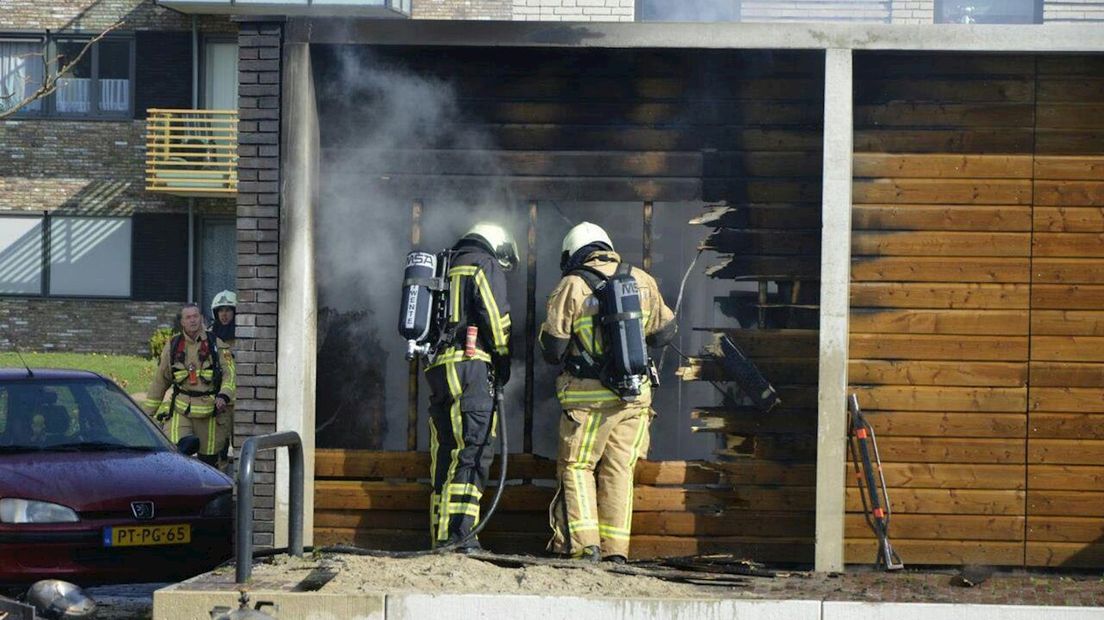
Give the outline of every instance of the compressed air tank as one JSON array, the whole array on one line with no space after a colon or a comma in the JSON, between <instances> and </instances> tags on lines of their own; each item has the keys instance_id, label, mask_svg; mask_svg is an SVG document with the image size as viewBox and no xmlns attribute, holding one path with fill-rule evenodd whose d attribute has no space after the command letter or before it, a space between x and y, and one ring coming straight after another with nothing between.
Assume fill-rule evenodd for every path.
<instances>
[{"instance_id":1,"label":"compressed air tank","mask_svg":"<svg viewBox=\"0 0 1104 620\"><path fill-rule=\"evenodd\" d=\"M401 336L407 340L410 348L424 341L429 335L433 321L433 285L437 267L437 257L433 254L420 251L412 251L407 256L403 279L398 329Z\"/></svg>"},{"instance_id":2,"label":"compressed air tank","mask_svg":"<svg viewBox=\"0 0 1104 620\"><path fill-rule=\"evenodd\" d=\"M627 376L645 375L648 371L649 359L645 339L641 301L637 282L628 269L620 269L609 278L600 297L602 321L609 343L613 374Z\"/></svg>"}]
</instances>

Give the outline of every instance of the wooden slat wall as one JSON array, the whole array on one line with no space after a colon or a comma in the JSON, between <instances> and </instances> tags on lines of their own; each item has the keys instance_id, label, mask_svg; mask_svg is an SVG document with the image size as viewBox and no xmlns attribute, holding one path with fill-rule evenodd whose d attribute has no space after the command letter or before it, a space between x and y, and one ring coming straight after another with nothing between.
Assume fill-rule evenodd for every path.
<instances>
[{"instance_id":1,"label":"wooden slat wall","mask_svg":"<svg viewBox=\"0 0 1104 620\"><path fill-rule=\"evenodd\" d=\"M1024 559L1027 400L1032 202L1032 138L1034 118L1034 59L1030 57L934 56L926 59L889 55L856 56L856 154L854 159L850 382L877 433L893 507L891 534L906 564L955 564L971 562L1019 565ZM845 559L849 563L873 562L875 542L853 494L848 494Z\"/></svg>"},{"instance_id":2,"label":"wooden slat wall","mask_svg":"<svg viewBox=\"0 0 1104 620\"><path fill-rule=\"evenodd\" d=\"M1034 218L1027 463L1027 564L1041 566L1092 567L1104 566L1104 116L1104 58L1042 57L1038 65L1038 144L1034 165Z\"/></svg>"},{"instance_id":3,"label":"wooden slat wall","mask_svg":"<svg viewBox=\"0 0 1104 620\"><path fill-rule=\"evenodd\" d=\"M783 536L811 527L809 520L761 507L756 510L747 509L760 499L754 494L742 494L725 481L724 468L710 462L639 462L636 470L637 486L634 500L633 557L659 557L736 551L756 555L778 552L778 545L761 546L761 533ZM370 548L401 550L424 548L429 544L428 512L429 490L425 475L430 470L428 453L321 449L316 454L315 544L352 543ZM480 541L499 552L540 553L549 537L547 507L552 498L555 475L555 462L531 455L512 455L508 467L510 479L497 512ZM733 505L746 508L736 513L729 512ZM490 476L497 481L497 464Z\"/></svg>"},{"instance_id":4,"label":"wooden slat wall","mask_svg":"<svg viewBox=\"0 0 1104 620\"><path fill-rule=\"evenodd\" d=\"M360 91L351 83L340 97L319 98L323 162L363 162L353 170L333 174L372 174L386 180L390 194L430 200L434 196L487 196L489 189L499 189L520 201L668 201L731 200L766 203L819 199L819 174L813 184L794 172L809 166L819 169L819 158L806 156L819 152L823 64L818 54L807 52L753 52L694 50L513 49L507 64L498 48L380 47L363 58L365 68L377 63L389 70L437 79L447 83L455 95L456 114L441 120L460 124L445 130L425 127L420 144L404 149L387 140L387 153L376 152L359 143L361 132L350 129L348 120L362 118L380 84ZM339 83L337 56L347 51L323 46L319 51L320 83ZM426 97L437 91L427 87Z\"/></svg>"},{"instance_id":5,"label":"wooden slat wall","mask_svg":"<svg viewBox=\"0 0 1104 620\"><path fill-rule=\"evenodd\" d=\"M1101 566L1104 556L1104 337L1104 122L1104 65L1098 57L929 56L870 55L857 57L850 380L879 435L893 502L895 544L906 563ZM849 500L847 523L847 562L872 562L875 550L871 535ZM898 477L892 470L903 467L930 475ZM896 78L904 71L915 76L906 84Z\"/></svg>"}]
</instances>

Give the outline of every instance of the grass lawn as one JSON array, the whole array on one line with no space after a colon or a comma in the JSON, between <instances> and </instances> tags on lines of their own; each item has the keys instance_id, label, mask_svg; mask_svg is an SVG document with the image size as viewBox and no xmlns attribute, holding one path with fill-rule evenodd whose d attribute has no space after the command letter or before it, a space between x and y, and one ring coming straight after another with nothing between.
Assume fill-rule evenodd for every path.
<instances>
[{"instance_id":1,"label":"grass lawn","mask_svg":"<svg viewBox=\"0 0 1104 620\"><path fill-rule=\"evenodd\" d=\"M147 389L157 365L156 361L136 356L114 355L83 353L34 353L29 352L21 354L31 368L65 368L89 370L108 377L129 393L140 392ZM15 352L0 353L0 367L23 367L22 363Z\"/></svg>"}]
</instances>

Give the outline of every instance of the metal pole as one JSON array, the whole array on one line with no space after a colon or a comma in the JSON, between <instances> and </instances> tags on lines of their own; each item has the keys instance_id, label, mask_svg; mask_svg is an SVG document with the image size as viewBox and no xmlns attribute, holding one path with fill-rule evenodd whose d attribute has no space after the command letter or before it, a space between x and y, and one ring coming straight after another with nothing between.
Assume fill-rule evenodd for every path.
<instances>
[{"instance_id":1,"label":"metal pole","mask_svg":"<svg viewBox=\"0 0 1104 620\"><path fill-rule=\"evenodd\" d=\"M526 332L525 374L524 393L524 412L523 453L530 454L533 450L534 390L535 356L535 349L538 345L536 334L536 289L537 267L537 229L538 207L536 201L530 201L528 207L527 262Z\"/></svg>"},{"instance_id":2,"label":"metal pole","mask_svg":"<svg viewBox=\"0 0 1104 620\"><path fill-rule=\"evenodd\" d=\"M643 253L642 266L645 272L651 272L652 268L653 222L653 201L645 201L643 204Z\"/></svg>"},{"instance_id":3,"label":"metal pole","mask_svg":"<svg viewBox=\"0 0 1104 620\"><path fill-rule=\"evenodd\" d=\"M195 298L195 232L194 205L196 200L192 197L188 197L187 221L188 233L188 261L187 302L199 302L202 308L202 301ZM199 66L198 34L197 15L192 15L191 19L192 41L192 86L191 91L192 109L198 109L198 82Z\"/></svg>"},{"instance_id":4,"label":"metal pole","mask_svg":"<svg viewBox=\"0 0 1104 620\"><path fill-rule=\"evenodd\" d=\"M244 442L238 464L237 488L238 494L235 543L236 547L235 558L235 579L237 583L247 583L250 577L252 567L253 545L253 488L254 474L253 470L256 452L256 444L253 440L258 437L252 437Z\"/></svg>"},{"instance_id":5,"label":"metal pole","mask_svg":"<svg viewBox=\"0 0 1104 620\"><path fill-rule=\"evenodd\" d=\"M194 249L195 243L195 231L194 206L195 198L188 198L187 221L187 250L188 254L187 265L188 274L187 291L187 301L190 302L203 304L195 298L195 268L194 261L195 253Z\"/></svg>"},{"instance_id":6,"label":"metal pole","mask_svg":"<svg viewBox=\"0 0 1104 620\"><path fill-rule=\"evenodd\" d=\"M289 485L288 553L299 557L303 556L304 488L304 456L300 435L293 430L251 437L244 442L242 447L237 478L238 500L236 522L235 577L237 585L247 583L251 575L253 551L253 499L254 465L257 451L287 447L288 451L290 472Z\"/></svg>"},{"instance_id":7,"label":"metal pole","mask_svg":"<svg viewBox=\"0 0 1104 620\"><path fill-rule=\"evenodd\" d=\"M408 423L407 442L407 451L413 451L417 450L417 439L419 388L419 358L417 356L408 363L408 404L407 419ZM421 219L424 206L422 200L414 200L412 204L412 218L411 239L412 249L417 248L421 242Z\"/></svg>"}]
</instances>

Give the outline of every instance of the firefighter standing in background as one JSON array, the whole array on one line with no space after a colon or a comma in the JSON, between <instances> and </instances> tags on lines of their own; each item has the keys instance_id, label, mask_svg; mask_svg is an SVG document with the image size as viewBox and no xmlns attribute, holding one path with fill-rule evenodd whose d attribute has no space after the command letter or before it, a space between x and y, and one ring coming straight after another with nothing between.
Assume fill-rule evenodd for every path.
<instances>
[{"instance_id":1,"label":"firefighter standing in background","mask_svg":"<svg viewBox=\"0 0 1104 620\"><path fill-rule=\"evenodd\" d=\"M449 281L449 303L442 347L426 370L426 378L431 390L429 412L433 493L431 499L431 535L434 546L457 542L466 536L478 521L480 500L493 454L490 444L494 431L492 378L501 387L509 381L511 354L510 343L511 321L504 271L511 270L518 261L516 245L511 236L501 225L480 222L455 244L447 277ZM481 548L474 538L457 551L470 552Z\"/></svg>"},{"instance_id":2,"label":"firefighter standing in background","mask_svg":"<svg viewBox=\"0 0 1104 620\"><path fill-rule=\"evenodd\" d=\"M237 296L233 291L225 290L215 295L211 304L213 323L209 332L233 349L236 338L235 334L236 328L236 310Z\"/></svg>"},{"instance_id":3,"label":"firefighter standing in background","mask_svg":"<svg viewBox=\"0 0 1104 620\"><path fill-rule=\"evenodd\" d=\"M156 418L174 444L183 436L194 435L200 439L199 459L214 466L219 466L220 457L225 460L232 423L230 412L235 396L236 386L234 361L229 346L220 340L211 337L204 329L201 312L197 304L185 304L179 314L182 333L176 334L162 350L159 366L148 389L144 407L147 414Z\"/></svg>"},{"instance_id":4,"label":"firefighter standing in background","mask_svg":"<svg viewBox=\"0 0 1104 620\"><path fill-rule=\"evenodd\" d=\"M604 323L625 318L614 314L600 317L602 305L594 293L599 274L607 278L617 273L632 275L639 293L639 312L633 313L650 346L665 346L677 331L673 313L664 303L654 278L642 270L622 264L606 231L587 221L572 228L563 240L561 266L563 277L547 302L547 318L542 326L539 340L546 362L565 365L555 385L563 413L560 419L557 463L558 489L550 508L550 521L553 531L549 551L588 561L625 562L629 552L632 512L634 467L639 457L646 455L650 443L649 427L652 417L650 380L643 380L635 396L613 390L607 375L611 344L603 341Z\"/></svg>"}]
</instances>

